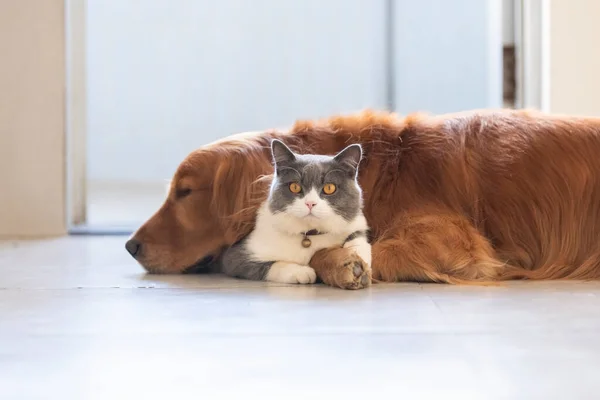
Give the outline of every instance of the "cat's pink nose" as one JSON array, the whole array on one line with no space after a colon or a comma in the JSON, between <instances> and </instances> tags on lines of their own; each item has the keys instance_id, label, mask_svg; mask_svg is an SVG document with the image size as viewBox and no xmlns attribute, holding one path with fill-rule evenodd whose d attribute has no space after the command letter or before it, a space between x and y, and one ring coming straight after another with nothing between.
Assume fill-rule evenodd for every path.
<instances>
[{"instance_id":1,"label":"cat's pink nose","mask_svg":"<svg viewBox=\"0 0 600 400\"><path fill-rule=\"evenodd\" d=\"M306 201L305 203L309 210L311 211L312 209L316 204L316 202Z\"/></svg>"}]
</instances>

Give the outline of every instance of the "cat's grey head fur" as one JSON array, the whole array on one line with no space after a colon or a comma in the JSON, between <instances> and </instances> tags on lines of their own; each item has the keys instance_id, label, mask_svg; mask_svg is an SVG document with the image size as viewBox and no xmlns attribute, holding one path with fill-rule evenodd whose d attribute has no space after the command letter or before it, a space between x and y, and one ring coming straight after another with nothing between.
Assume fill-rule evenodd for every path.
<instances>
[{"instance_id":1,"label":"cat's grey head fur","mask_svg":"<svg viewBox=\"0 0 600 400\"><path fill-rule=\"evenodd\" d=\"M315 155L307 154L303 155L294 153L282 142L278 140L273 140L271 146L275 171L269 197L269 208L272 213L284 213L290 211L291 206L309 193L317 193L319 198L329 205L334 212L348 222L356 217L361 211L362 205L362 194L357 182L358 167L362 156L362 147L358 144L354 144L347 147L335 156ZM330 183L336 184L336 191L328 196L323 190L324 185ZM295 194L290 189L291 182L297 182L302 187L302 192Z\"/></svg>"}]
</instances>

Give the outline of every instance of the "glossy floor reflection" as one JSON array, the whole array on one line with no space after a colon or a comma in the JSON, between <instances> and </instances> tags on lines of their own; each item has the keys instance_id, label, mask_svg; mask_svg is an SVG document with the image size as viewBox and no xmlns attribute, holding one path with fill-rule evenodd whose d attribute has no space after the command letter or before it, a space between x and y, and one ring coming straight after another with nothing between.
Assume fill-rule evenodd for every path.
<instances>
[{"instance_id":1,"label":"glossy floor reflection","mask_svg":"<svg viewBox=\"0 0 600 400\"><path fill-rule=\"evenodd\" d=\"M356 398L455 399L594 399L600 390L597 373L600 369L600 284L573 282L549 283L516 283L495 287L472 287L408 284L381 284L364 291L343 291L321 286L286 286L234 280L218 276L146 276L123 250L124 237L78 237L36 242L0 243L0 399L143 399L218 398L258 395L262 399Z\"/></svg>"}]
</instances>

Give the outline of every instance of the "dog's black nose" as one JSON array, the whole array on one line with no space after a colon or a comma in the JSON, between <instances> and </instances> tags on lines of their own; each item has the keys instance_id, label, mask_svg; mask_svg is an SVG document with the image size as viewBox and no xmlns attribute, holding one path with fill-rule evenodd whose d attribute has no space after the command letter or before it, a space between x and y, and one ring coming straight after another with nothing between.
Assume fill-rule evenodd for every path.
<instances>
[{"instance_id":1,"label":"dog's black nose","mask_svg":"<svg viewBox=\"0 0 600 400\"><path fill-rule=\"evenodd\" d=\"M131 239L126 242L125 247L126 249L132 257L137 258L137 257L141 252L142 245L138 240L134 239Z\"/></svg>"}]
</instances>

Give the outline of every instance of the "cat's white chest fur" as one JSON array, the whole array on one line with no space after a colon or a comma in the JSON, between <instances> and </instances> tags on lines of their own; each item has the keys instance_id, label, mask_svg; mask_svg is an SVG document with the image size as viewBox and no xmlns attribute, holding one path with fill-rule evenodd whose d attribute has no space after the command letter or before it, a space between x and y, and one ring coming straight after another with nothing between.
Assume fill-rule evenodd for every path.
<instances>
[{"instance_id":1,"label":"cat's white chest fur","mask_svg":"<svg viewBox=\"0 0 600 400\"><path fill-rule=\"evenodd\" d=\"M247 245L255 261L280 261L302 265L308 265L312 257L318 250L334 246L341 246L347 237L354 232L368 229L366 220L362 214L351 221L346 221L342 217L328 218L326 221L311 217L300 219L279 214L272 214L268 208L268 204L264 202L258 213L255 228L248 238ZM308 236L312 244L308 247L302 247L303 233L315 229L323 234Z\"/></svg>"},{"instance_id":2,"label":"cat's white chest fur","mask_svg":"<svg viewBox=\"0 0 600 400\"><path fill-rule=\"evenodd\" d=\"M304 265L308 265L312 257L318 250L329 247L342 244L348 235L332 234L327 233L318 235L312 235L308 237L311 242L311 246L305 248L302 245L303 236L299 233L292 235L271 229L267 229L262 233L255 229L253 237L249 238L248 247L252 250L253 258L262 261L277 260Z\"/></svg>"}]
</instances>

